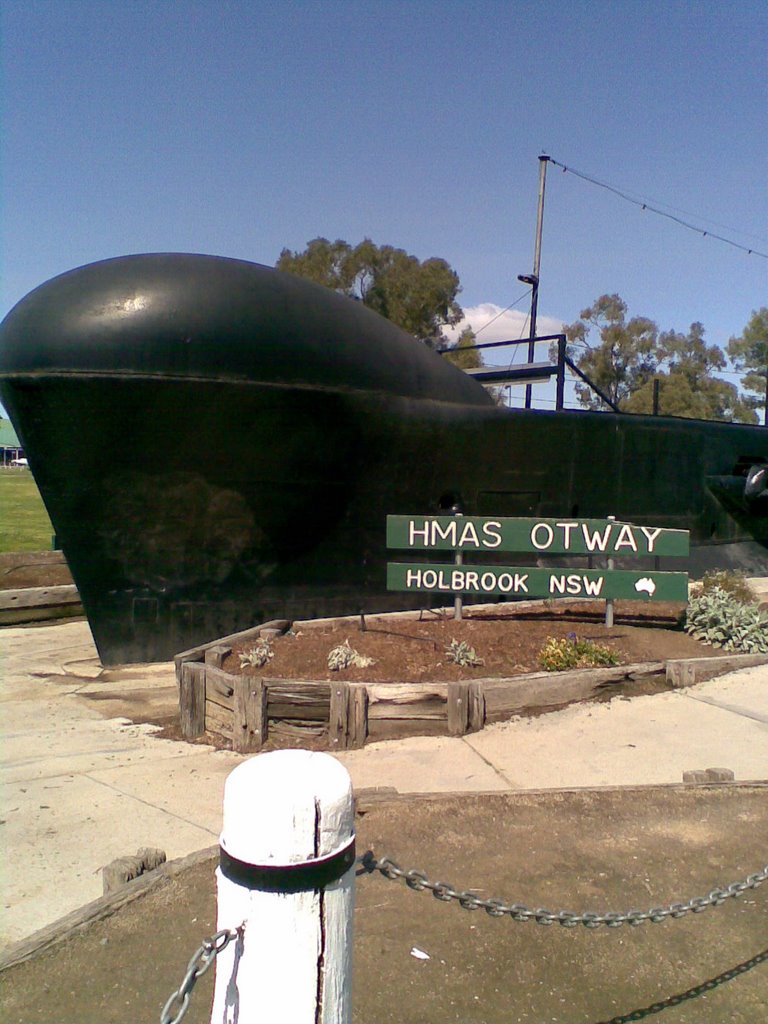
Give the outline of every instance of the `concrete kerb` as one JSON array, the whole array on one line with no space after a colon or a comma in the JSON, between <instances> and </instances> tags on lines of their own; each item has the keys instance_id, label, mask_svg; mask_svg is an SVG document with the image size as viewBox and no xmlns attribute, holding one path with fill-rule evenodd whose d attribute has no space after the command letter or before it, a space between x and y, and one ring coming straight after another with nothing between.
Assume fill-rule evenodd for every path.
<instances>
[{"instance_id":1,"label":"concrete kerb","mask_svg":"<svg viewBox=\"0 0 768 1024\"><path fill-rule=\"evenodd\" d=\"M128 882L121 888L90 902L7 948L0 956L0 973L43 953L96 923L112 916L128 905L150 894L186 870L217 858L219 854L219 845L213 845L168 862ZM617 793L629 795L635 794L688 791L694 788L701 791L751 789L768 789L768 780L737 780L726 782L709 782L587 787L565 787L557 789L533 789L524 791L526 797L578 794L598 794ZM360 816L377 807L388 804L440 803L450 799L469 799L476 801L485 797L499 797L497 789L483 792L400 793L392 787L373 787L354 791L355 815Z\"/></svg>"},{"instance_id":2,"label":"concrete kerb","mask_svg":"<svg viewBox=\"0 0 768 1024\"><path fill-rule=\"evenodd\" d=\"M174 860L166 862L154 870L141 875L117 890L90 902L39 930L21 941L10 946L0 956L0 973L33 957L62 942L96 922L112 916L122 908L162 886L171 878L188 868L211 859L218 854L219 846L211 846Z\"/></svg>"},{"instance_id":3,"label":"concrete kerb","mask_svg":"<svg viewBox=\"0 0 768 1024\"><path fill-rule=\"evenodd\" d=\"M682 688L709 680L737 670L768 664L768 654L732 654L720 656L686 659L670 659L666 664L666 681L675 688Z\"/></svg>"}]
</instances>

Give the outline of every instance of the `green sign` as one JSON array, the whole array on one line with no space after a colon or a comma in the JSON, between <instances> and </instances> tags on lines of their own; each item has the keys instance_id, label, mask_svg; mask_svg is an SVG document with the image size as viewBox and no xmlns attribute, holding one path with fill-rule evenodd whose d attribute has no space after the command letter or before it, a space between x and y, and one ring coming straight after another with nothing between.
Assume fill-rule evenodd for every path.
<instances>
[{"instance_id":1,"label":"green sign","mask_svg":"<svg viewBox=\"0 0 768 1024\"><path fill-rule=\"evenodd\" d=\"M502 518L451 516L430 517L390 515L387 519L387 546L391 549L414 550L454 550L478 552L513 552L546 555L572 554L599 555L619 558L657 556L671 556L686 557L689 553L689 535L687 531L635 525L607 519L570 519Z\"/></svg>"},{"instance_id":2,"label":"green sign","mask_svg":"<svg viewBox=\"0 0 768 1024\"><path fill-rule=\"evenodd\" d=\"M387 568L387 589L394 591L424 591L433 593L513 596L517 598L551 598L568 597L646 600L685 602L688 598L688 575L682 572L647 572L616 570L596 570L565 568L547 569L515 566L400 563L388 563Z\"/></svg>"}]
</instances>

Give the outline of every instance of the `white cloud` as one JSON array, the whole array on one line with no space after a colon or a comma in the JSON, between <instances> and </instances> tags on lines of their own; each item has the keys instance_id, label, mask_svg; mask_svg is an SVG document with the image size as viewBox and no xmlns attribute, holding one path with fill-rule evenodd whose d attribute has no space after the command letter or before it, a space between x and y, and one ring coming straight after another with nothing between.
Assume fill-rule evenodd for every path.
<instances>
[{"instance_id":1,"label":"white cloud","mask_svg":"<svg viewBox=\"0 0 768 1024\"><path fill-rule=\"evenodd\" d=\"M464 318L453 328L444 328L444 334L450 343L454 343L465 328L469 326L476 332L478 343L485 342L516 340L528 337L529 326L527 313L516 309L505 310L494 303L486 302L473 307L464 307ZM562 332L563 322L557 318L539 315L537 319L537 336Z\"/></svg>"}]
</instances>

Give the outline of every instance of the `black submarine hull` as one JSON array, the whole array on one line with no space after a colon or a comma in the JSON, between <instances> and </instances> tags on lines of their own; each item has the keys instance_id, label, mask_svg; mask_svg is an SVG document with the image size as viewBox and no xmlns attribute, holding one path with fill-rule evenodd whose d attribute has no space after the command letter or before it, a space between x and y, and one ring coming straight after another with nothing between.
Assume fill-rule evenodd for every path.
<instances>
[{"instance_id":1,"label":"black submarine hull","mask_svg":"<svg viewBox=\"0 0 768 1024\"><path fill-rule=\"evenodd\" d=\"M443 513L458 501L466 514L589 517L615 515L622 520L691 530L691 571L734 566L755 574L768 573L768 512L763 495L746 501L743 493L750 466L768 463L768 432L764 428L676 419L580 412L513 411L495 406L481 386L421 344L355 302L270 268L215 257L163 254L107 260L57 277L22 300L0 327L0 397L14 422L82 599L104 664L164 660L186 648L274 617L297 618L384 610L428 603L428 596L386 593L385 515Z\"/></svg>"}]
</instances>

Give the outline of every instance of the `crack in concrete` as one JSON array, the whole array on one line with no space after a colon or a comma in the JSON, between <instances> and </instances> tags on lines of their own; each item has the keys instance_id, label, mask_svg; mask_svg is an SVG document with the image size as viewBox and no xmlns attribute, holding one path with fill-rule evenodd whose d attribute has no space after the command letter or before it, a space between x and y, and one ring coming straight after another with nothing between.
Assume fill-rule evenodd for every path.
<instances>
[{"instance_id":1,"label":"crack in concrete","mask_svg":"<svg viewBox=\"0 0 768 1024\"><path fill-rule=\"evenodd\" d=\"M720 710L735 714L735 715L756 721L762 724L768 724L768 714L763 715L755 712L749 711L739 706L722 703L712 698L701 696L695 696L689 693L683 694L683 696L698 702L707 704Z\"/></svg>"},{"instance_id":2,"label":"crack in concrete","mask_svg":"<svg viewBox=\"0 0 768 1024\"><path fill-rule=\"evenodd\" d=\"M85 772L82 777L87 778L91 781L128 798L138 802L169 817L198 829L218 839L220 833L196 822L174 813L156 804L141 798L132 793L125 791L102 780L94 778Z\"/></svg>"},{"instance_id":3,"label":"crack in concrete","mask_svg":"<svg viewBox=\"0 0 768 1024\"><path fill-rule=\"evenodd\" d=\"M514 790L521 789L520 785L509 779L505 773L488 759L468 741L467 735L458 738L477 756L504 782L507 787Z\"/></svg>"}]
</instances>

